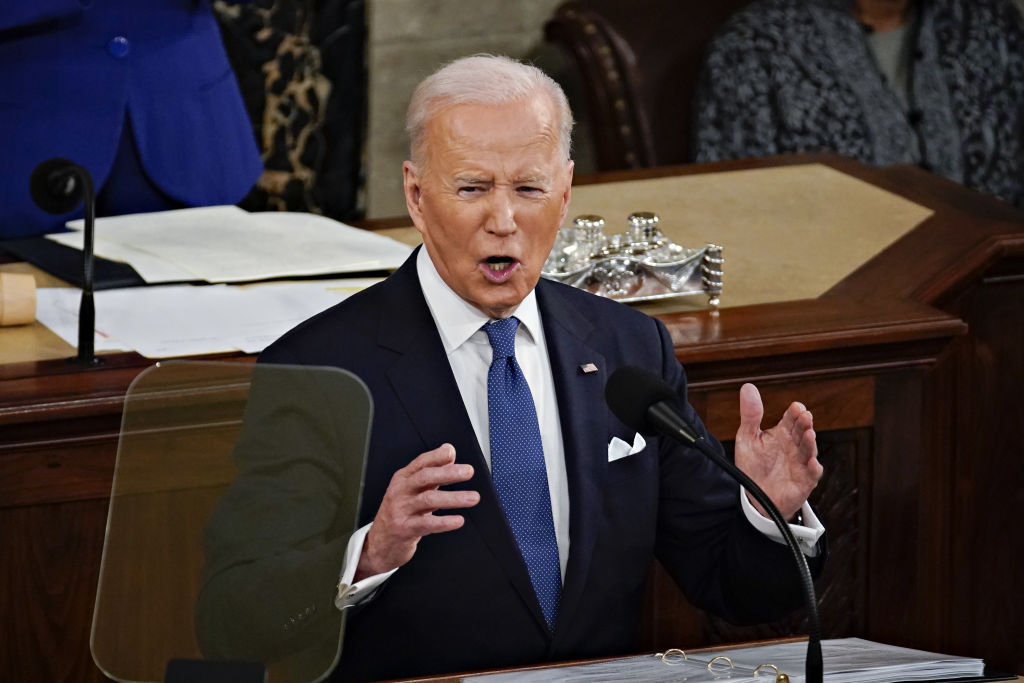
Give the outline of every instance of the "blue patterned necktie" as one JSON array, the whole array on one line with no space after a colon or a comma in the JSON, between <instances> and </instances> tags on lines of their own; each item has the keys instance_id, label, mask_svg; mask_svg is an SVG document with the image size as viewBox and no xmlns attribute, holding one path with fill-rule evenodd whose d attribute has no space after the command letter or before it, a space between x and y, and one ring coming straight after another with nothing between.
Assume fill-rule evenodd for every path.
<instances>
[{"instance_id":1,"label":"blue patterned necktie","mask_svg":"<svg viewBox=\"0 0 1024 683\"><path fill-rule=\"evenodd\" d=\"M525 561L533 587L549 627L553 629L561 590L560 566L542 444L535 407L530 389L514 354L515 337L519 319L507 318L484 325L493 351L493 357L488 376L488 398L491 468L494 485L521 554Z\"/></svg>"}]
</instances>

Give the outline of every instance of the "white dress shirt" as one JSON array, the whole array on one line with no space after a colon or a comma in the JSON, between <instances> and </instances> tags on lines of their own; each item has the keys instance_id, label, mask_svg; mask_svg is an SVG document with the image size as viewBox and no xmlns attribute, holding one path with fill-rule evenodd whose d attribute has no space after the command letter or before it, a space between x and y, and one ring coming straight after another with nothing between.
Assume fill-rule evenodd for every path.
<instances>
[{"instance_id":1,"label":"white dress shirt","mask_svg":"<svg viewBox=\"0 0 1024 683\"><path fill-rule=\"evenodd\" d=\"M418 278L486 463L490 466L487 378L493 351L482 327L491 319L457 295L441 278L424 247L419 250L416 263ZM561 572L564 580L569 550L569 494L561 429L553 377L535 292L531 291L512 314L520 320L515 342L515 355L529 385L536 407L545 459ZM350 538L339 583L335 605L341 610L365 599L396 570L352 583L365 536L371 525L365 525ZM815 556L816 544L825 529L805 502L802 511L805 526L789 525L804 554ZM741 506L747 518L759 531L779 542L785 542L772 521L759 514L741 489Z\"/></svg>"},{"instance_id":2,"label":"white dress shirt","mask_svg":"<svg viewBox=\"0 0 1024 683\"><path fill-rule=\"evenodd\" d=\"M429 308L439 331L442 343L486 463L490 467L489 421L487 379L492 359L492 348L483 326L493 320L459 297L442 279L423 248L417 257L417 273ZM530 388L537 414L545 462L561 571L564 580L569 548L569 494L561 429L553 377L535 292L531 291L512 314L521 321L516 331L515 355Z\"/></svg>"}]
</instances>

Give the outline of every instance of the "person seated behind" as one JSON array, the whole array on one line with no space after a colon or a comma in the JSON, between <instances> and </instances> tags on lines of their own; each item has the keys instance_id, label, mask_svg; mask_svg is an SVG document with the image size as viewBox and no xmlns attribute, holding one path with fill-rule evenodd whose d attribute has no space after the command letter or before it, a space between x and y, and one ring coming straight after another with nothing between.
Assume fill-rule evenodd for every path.
<instances>
[{"instance_id":1,"label":"person seated behind","mask_svg":"<svg viewBox=\"0 0 1024 683\"><path fill-rule=\"evenodd\" d=\"M913 164L1019 206L1024 205L1024 29L1019 11L1009 0L758 0L736 14L710 43L694 104L693 150L696 162L830 150L872 165Z\"/></svg>"},{"instance_id":2,"label":"person seated behind","mask_svg":"<svg viewBox=\"0 0 1024 683\"><path fill-rule=\"evenodd\" d=\"M263 475L270 499L311 500L308 510L294 506L257 515L296 528L296 538L249 551L239 549L237 529L261 477L240 465L240 486L232 486L208 525L206 569L197 609L198 639L207 657L251 657L280 648L280 639L313 639L320 617L351 607L337 676L346 681L378 680L628 653L635 648L648 569L658 556L694 604L742 623L775 619L802 605L803 595L792 556L779 535L732 479L699 452L661 436L637 435L611 413L604 399L605 382L617 368L636 364L666 380L700 433L713 441L686 400L686 379L664 324L620 303L539 277L567 210L574 166L569 156L572 116L562 90L540 70L502 57L477 55L446 65L419 85L408 109L411 159L402 165L407 209L424 242L393 276L299 325L262 352L260 363L344 368L364 380L374 402L359 528L347 541L347 557L312 550L310 536L331 527L329 496L282 492ZM805 501L821 475L811 413L800 403L791 404L775 427L761 431L762 403L752 384L739 391L741 426L736 436L735 462L764 489L788 519L801 512L808 526L792 526L814 570L820 570L825 556L823 530ZM245 441L261 451L277 449L282 462L309 457L300 437L278 432L268 420L254 420Z\"/></svg>"},{"instance_id":3,"label":"person seated behind","mask_svg":"<svg viewBox=\"0 0 1024 683\"><path fill-rule=\"evenodd\" d=\"M82 216L83 208L58 217L36 207L29 193L29 179L35 166L53 157L67 159L89 170L97 190L97 215L112 215L237 202L251 189L263 167L248 116L224 49L209 0L13 0L0 14L0 125L4 139L0 169L0 239L29 236L59 230L68 219Z\"/></svg>"}]
</instances>

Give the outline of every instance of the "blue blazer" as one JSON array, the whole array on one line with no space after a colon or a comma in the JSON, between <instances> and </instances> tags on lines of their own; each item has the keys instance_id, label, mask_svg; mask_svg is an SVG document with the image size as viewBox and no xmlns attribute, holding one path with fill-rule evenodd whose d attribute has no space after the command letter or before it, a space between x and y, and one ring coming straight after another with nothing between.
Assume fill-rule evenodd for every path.
<instances>
[{"instance_id":1,"label":"blue blazer","mask_svg":"<svg viewBox=\"0 0 1024 683\"><path fill-rule=\"evenodd\" d=\"M467 522L460 530L423 537L413 558L388 580L370 602L350 613L337 678L346 681L395 678L627 653L635 646L646 580L653 557L660 558L693 603L735 621L749 623L776 618L801 605L802 594L789 550L756 532L741 513L738 485L702 455L661 437L649 436L644 451L609 463L606 455L612 436L633 443L634 433L612 415L603 397L606 380L620 365L637 364L659 374L679 392L691 422L702 424L686 400L686 381L667 331L661 322L621 304L542 279L536 289L551 361L564 440L570 499L570 550L555 629L548 629L499 501L437 331L416 277L415 254L390 278L307 321L267 348L259 362L343 367L358 375L369 387L374 403L360 524L371 522L393 473L421 453L448 441L455 446L457 461L474 465L475 477L461 486L479 491L481 503L463 512ZM271 651L273 639L286 632L300 639L304 615L331 613L341 549L336 547L326 567L289 579L293 585L328 586L296 592L272 607L263 595L281 596L284 580L270 571L261 579L232 573L247 563L208 548L207 562L223 568L217 590L232 593L231 605L260 605L264 611L239 627L249 645L263 633L267 638L256 650ZM323 520L305 519L298 527L307 530L329 527ZM231 649L207 648L208 655L230 656ZM289 440L276 435L280 450L292 447ZM582 373L580 365L596 364L597 373ZM264 549L264 554L282 557L285 549ZM200 628L200 644L216 641ZM819 569L822 557L810 561Z\"/></svg>"},{"instance_id":2,"label":"blue blazer","mask_svg":"<svg viewBox=\"0 0 1024 683\"><path fill-rule=\"evenodd\" d=\"M143 167L153 182L171 197L190 206L239 202L260 174L261 162L253 133L208 0L6 0L0 18L0 238L37 234L58 228L81 211L57 218L36 208L28 192L30 173L40 161L62 156L89 169L98 191L110 172L127 116L130 120Z\"/></svg>"}]
</instances>

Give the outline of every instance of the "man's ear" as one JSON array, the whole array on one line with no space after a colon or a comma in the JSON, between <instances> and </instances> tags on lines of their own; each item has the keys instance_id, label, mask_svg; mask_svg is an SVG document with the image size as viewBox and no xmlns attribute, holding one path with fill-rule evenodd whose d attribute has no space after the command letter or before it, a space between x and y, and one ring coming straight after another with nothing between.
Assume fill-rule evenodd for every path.
<instances>
[{"instance_id":1,"label":"man's ear","mask_svg":"<svg viewBox=\"0 0 1024 683\"><path fill-rule=\"evenodd\" d=\"M422 194L421 190L419 173L417 168L412 161L406 160L403 164L403 184L407 210L417 230L423 233L423 222L421 202L421 198Z\"/></svg>"}]
</instances>

